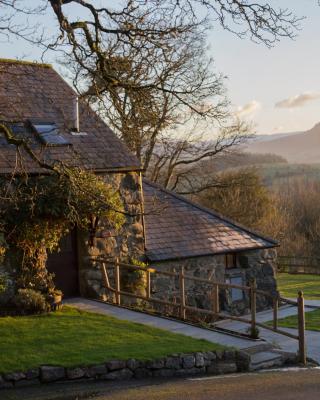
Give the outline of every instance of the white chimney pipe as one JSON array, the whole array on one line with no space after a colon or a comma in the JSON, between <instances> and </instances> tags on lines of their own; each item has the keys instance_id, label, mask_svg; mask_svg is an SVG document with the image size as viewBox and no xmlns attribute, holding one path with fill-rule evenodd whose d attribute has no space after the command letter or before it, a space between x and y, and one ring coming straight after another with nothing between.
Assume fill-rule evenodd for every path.
<instances>
[{"instance_id":1,"label":"white chimney pipe","mask_svg":"<svg viewBox=\"0 0 320 400\"><path fill-rule=\"evenodd\" d=\"M80 132L79 114L79 99L77 95L74 102L74 129L76 132Z\"/></svg>"}]
</instances>

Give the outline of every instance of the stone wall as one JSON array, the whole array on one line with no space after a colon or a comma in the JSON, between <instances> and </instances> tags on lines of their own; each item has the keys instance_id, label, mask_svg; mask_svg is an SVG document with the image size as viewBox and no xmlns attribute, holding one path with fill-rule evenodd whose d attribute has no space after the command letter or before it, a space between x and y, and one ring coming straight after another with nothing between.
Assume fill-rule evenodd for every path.
<instances>
[{"instance_id":1,"label":"stone wall","mask_svg":"<svg viewBox=\"0 0 320 400\"><path fill-rule=\"evenodd\" d=\"M79 232L78 237L79 269L79 275L80 291L81 295L93 298L98 298L104 300L108 300L107 295L103 285L103 281L99 266L94 262L89 257L102 255L113 259L117 257L124 261L128 261L133 258L141 261L144 257L144 237L141 205L142 201L140 179L137 173L117 173L113 174L106 174L104 177L106 183L111 184L113 188L118 189L125 208L125 212L131 215L126 215L126 221L119 232L110 232L107 227L106 221L100 221L93 243L91 247L88 232Z\"/></svg>"},{"instance_id":2,"label":"stone wall","mask_svg":"<svg viewBox=\"0 0 320 400\"><path fill-rule=\"evenodd\" d=\"M256 278L258 289L264 290L272 295L276 294L277 289L275 277L275 272L276 250L256 250L238 254L239 264L237 268L225 269L225 255L206 256L189 258L178 260L153 263L151 265L161 270L178 273L182 265L186 275L191 275L220 282L239 280L238 284L244 285L248 285L253 278ZM212 286L189 280L185 280L186 304L190 306L212 310L213 308L213 295ZM249 293L244 291L232 292L231 289L226 290L220 289L220 308L232 314L239 315L249 312ZM152 293L154 297L175 301L179 302L179 283L178 279L166 276L156 275L152 281ZM270 300L263 296L257 295L257 310L267 309L271 305Z\"/></svg>"},{"instance_id":3,"label":"stone wall","mask_svg":"<svg viewBox=\"0 0 320 400\"><path fill-rule=\"evenodd\" d=\"M187 354L174 354L163 358L146 361L133 359L127 360L112 360L96 365L65 368L61 366L44 366L26 371L18 371L0 375L0 389L4 389L28 386L59 381L94 380L92 379L109 381L135 379L153 378L166 377L181 377L207 374L212 375L231 373L243 371L248 371L250 367L250 355L242 351L226 350L221 350L217 351L200 352Z\"/></svg>"}]
</instances>

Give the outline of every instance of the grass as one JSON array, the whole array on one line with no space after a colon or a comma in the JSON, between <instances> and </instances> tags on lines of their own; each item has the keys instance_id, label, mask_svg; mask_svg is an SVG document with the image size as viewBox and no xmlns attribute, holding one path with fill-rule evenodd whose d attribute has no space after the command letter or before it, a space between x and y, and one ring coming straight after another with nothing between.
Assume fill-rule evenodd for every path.
<instances>
[{"instance_id":1,"label":"grass","mask_svg":"<svg viewBox=\"0 0 320 400\"><path fill-rule=\"evenodd\" d=\"M305 313L306 325L306 329L309 330L316 331L320 331L320 309L317 309L317 310ZM289 328L293 328L297 329L298 325L298 321L297 316L290 316L279 320L278 323L280 327ZM273 322L267 322L270 326Z\"/></svg>"},{"instance_id":2,"label":"grass","mask_svg":"<svg viewBox=\"0 0 320 400\"><path fill-rule=\"evenodd\" d=\"M20 370L25 370L38 367L43 364L60 365L65 367L95 364L111 359L150 359L165 356L173 353L202 351L220 349L224 347L204 340L200 340L139 324L126 321L122 321L112 317L86 312L65 306L63 310L45 315L17 317L6 317L0 318L0 372L10 372Z\"/></svg>"},{"instance_id":3,"label":"grass","mask_svg":"<svg viewBox=\"0 0 320 400\"><path fill-rule=\"evenodd\" d=\"M296 298L299 290L303 291L305 299L313 300L320 300L320 275L295 274L279 273L277 275L278 288L280 292L283 297Z\"/></svg>"}]
</instances>

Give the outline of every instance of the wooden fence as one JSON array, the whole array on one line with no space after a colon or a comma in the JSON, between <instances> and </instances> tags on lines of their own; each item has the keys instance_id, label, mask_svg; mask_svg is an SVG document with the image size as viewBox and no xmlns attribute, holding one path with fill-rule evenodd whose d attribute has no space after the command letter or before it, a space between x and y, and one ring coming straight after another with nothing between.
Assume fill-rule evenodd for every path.
<instances>
[{"instance_id":1,"label":"wooden fence","mask_svg":"<svg viewBox=\"0 0 320 400\"><path fill-rule=\"evenodd\" d=\"M250 326L252 335L260 327L283 335L299 341L299 359L301 363L306 364L305 338L305 321L304 300L302 292L299 292L297 302L288 300L283 298L278 295L274 297L267 292L257 289L256 281L254 280L247 286L214 281L185 274L184 267L180 268L179 273L158 270L149 266L145 267L120 262L101 257L95 257L93 260L100 266L104 282L104 285L107 290L114 294L112 302L117 305L121 305L121 297L126 296L156 304L173 307L178 309L181 320L187 320L187 311L212 316L218 319L228 319L242 322ZM241 317L222 313L220 309L219 296L220 289L231 289L233 288L249 292L250 296L250 318ZM213 306L211 310L187 305L186 301L185 284L186 279L196 282L212 286L213 288ZM174 278L179 282L179 302L175 302L153 297L151 294L152 276L156 274ZM139 271L143 271L146 275L146 295L143 295L122 290L120 269ZM279 304L287 303L298 307L298 336L278 328L278 312ZM271 326L258 322L256 317L257 311L257 296L265 296L272 299L273 309L273 324ZM114 269L114 288L110 283L108 269Z\"/></svg>"},{"instance_id":2,"label":"wooden fence","mask_svg":"<svg viewBox=\"0 0 320 400\"><path fill-rule=\"evenodd\" d=\"M307 274L320 275L320 259L318 258L305 257L291 256L278 256L277 268L278 272L283 272L291 274Z\"/></svg>"}]
</instances>

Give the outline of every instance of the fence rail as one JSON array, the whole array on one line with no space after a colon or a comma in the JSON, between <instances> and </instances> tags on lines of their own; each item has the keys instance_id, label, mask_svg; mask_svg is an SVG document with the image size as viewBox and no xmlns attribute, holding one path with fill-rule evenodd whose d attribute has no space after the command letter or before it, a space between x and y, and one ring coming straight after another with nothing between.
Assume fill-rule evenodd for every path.
<instances>
[{"instance_id":1,"label":"fence rail","mask_svg":"<svg viewBox=\"0 0 320 400\"><path fill-rule=\"evenodd\" d=\"M278 260L277 267L278 272L283 272L291 274L307 274L320 275L320 259L318 258L305 257L291 256L278 256Z\"/></svg>"},{"instance_id":2,"label":"fence rail","mask_svg":"<svg viewBox=\"0 0 320 400\"><path fill-rule=\"evenodd\" d=\"M101 257L94 257L93 260L100 265L104 285L107 290L114 294L113 301L116 305L121 305L121 297L126 296L157 304L173 307L177 310L181 319L186 320L188 311L212 316L218 319L228 319L241 322L250 325L252 335L256 332L257 327L259 327L281 334L299 341L299 358L301 363L306 364L305 337L305 320L304 301L302 292L299 292L297 302L285 299L279 296L272 296L268 292L257 289L256 281L253 279L249 286L225 283L197 277L185 274L184 267L180 268L178 273L162 271L152 267L143 267L121 262L117 259L113 260ZM250 319L246 318L222 313L220 310L219 297L220 290L229 288L242 290L248 292L250 296ZM195 282L204 283L213 287L213 306L211 310L187 305L185 285L186 280L191 280ZM175 279L179 282L179 302L164 300L151 295L152 275L161 275L171 277ZM129 292L121 289L121 268L128 270L143 271L146 275L146 295ZM285 303L297 306L298 310L298 336L278 328L278 308L281 303ZM273 326L258 322L256 318L257 310L257 295L268 297L272 299L273 309ZM111 287L108 271L108 269L114 269L114 283L115 287Z\"/></svg>"}]
</instances>

